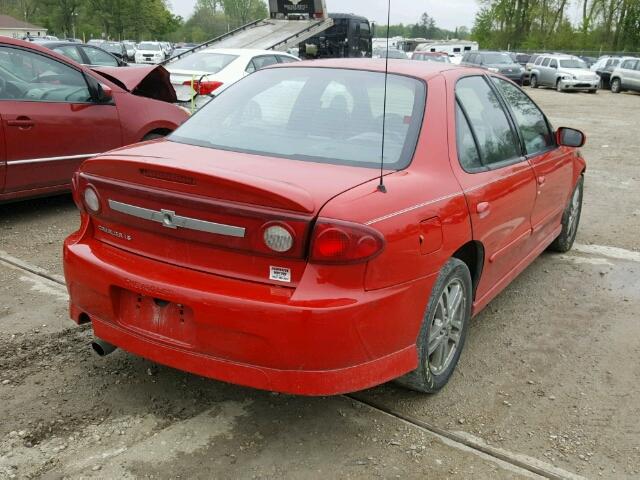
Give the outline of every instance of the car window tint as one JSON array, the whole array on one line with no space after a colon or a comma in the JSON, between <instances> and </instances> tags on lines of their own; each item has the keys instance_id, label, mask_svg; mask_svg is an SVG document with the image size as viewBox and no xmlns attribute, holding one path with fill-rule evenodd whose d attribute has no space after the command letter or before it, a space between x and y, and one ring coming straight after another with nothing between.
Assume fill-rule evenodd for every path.
<instances>
[{"instance_id":1,"label":"car window tint","mask_svg":"<svg viewBox=\"0 0 640 480\"><path fill-rule=\"evenodd\" d=\"M250 60L245 70L248 73L252 73L256 71L257 70L253 60Z\"/></svg>"},{"instance_id":2,"label":"car window tint","mask_svg":"<svg viewBox=\"0 0 640 480\"><path fill-rule=\"evenodd\" d=\"M549 58L545 58L542 63L542 66L545 67L549 66L551 59Z\"/></svg>"},{"instance_id":3,"label":"car window tint","mask_svg":"<svg viewBox=\"0 0 640 480\"><path fill-rule=\"evenodd\" d=\"M71 59L79 63L85 63L79 52L76 46L71 45L65 46L60 46L53 49L54 51Z\"/></svg>"},{"instance_id":4,"label":"car window tint","mask_svg":"<svg viewBox=\"0 0 640 480\"><path fill-rule=\"evenodd\" d=\"M117 59L108 53L96 48L90 47L82 47L85 53L89 59L90 65L103 66L108 66L117 67L118 63Z\"/></svg>"},{"instance_id":5,"label":"car window tint","mask_svg":"<svg viewBox=\"0 0 640 480\"><path fill-rule=\"evenodd\" d=\"M257 70L259 70L271 65L277 64L278 62L276 57L271 55L269 56L265 56L255 57L253 60L255 66Z\"/></svg>"},{"instance_id":6,"label":"car window tint","mask_svg":"<svg viewBox=\"0 0 640 480\"><path fill-rule=\"evenodd\" d=\"M553 61L552 59L549 65L552 68L556 68L556 69L558 68L558 64L557 60L553 59Z\"/></svg>"},{"instance_id":7,"label":"car window tint","mask_svg":"<svg viewBox=\"0 0 640 480\"><path fill-rule=\"evenodd\" d=\"M519 153L515 136L500 101L485 79L479 76L462 78L456 85L456 95L468 117L479 144L480 153L484 164L492 164L507 161L519 157Z\"/></svg>"},{"instance_id":8,"label":"car window tint","mask_svg":"<svg viewBox=\"0 0 640 480\"><path fill-rule=\"evenodd\" d=\"M206 147L307 161L374 168L380 168L380 156L382 152L385 74L384 73L330 68L304 68L268 69L256 72L235 85L202 109L171 136L171 140ZM384 160L385 166L390 169L404 169L412 160L425 109L426 85L417 79L391 74L388 79Z\"/></svg>"},{"instance_id":9,"label":"car window tint","mask_svg":"<svg viewBox=\"0 0 640 480\"><path fill-rule=\"evenodd\" d=\"M465 116L459 104L456 102L456 128L458 157L459 161L464 170L471 171L482 167L480 156L471 129Z\"/></svg>"},{"instance_id":10,"label":"car window tint","mask_svg":"<svg viewBox=\"0 0 640 480\"><path fill-rule=\"evenodd\" d=\"M6 100L59 102L80 103L89 102L91 97L87 84L82 73L50 57L23 50L0 46L0 99Z\"/></svg>"},{"instance_id":11,"label":"car window tint","mask_svg":"<svg viewBox=\"0 0 640 480\"><path fill-rule=\"evenodd\" d=\"M542 61L543 63L544 57L538 57L534 63L536 65L541 65Z\"/></svg>"},{"instance_id":12,"label":"car window tint","mask_svg":"<svg viewBox=\"0 0 640 480\"><path fill-rule=\"evenodd\" d=\"M527 152L530 156L554 146L554 142L552 133L549 128L544 116L535 103L521 90L510 82L492 76L494 82L513 111L515 118L524 139Z\"/></svg>"}]
</instances>

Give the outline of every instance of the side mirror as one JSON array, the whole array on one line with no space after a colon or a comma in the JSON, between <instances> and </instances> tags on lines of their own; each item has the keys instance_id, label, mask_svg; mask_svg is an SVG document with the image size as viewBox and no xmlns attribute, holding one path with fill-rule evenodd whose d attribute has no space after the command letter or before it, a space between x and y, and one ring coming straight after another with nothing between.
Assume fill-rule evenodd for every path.
<instances>
[{"instance_id":1,"label":"side mirror","mask_svg":"<svg viewBox=\"0 0 640 480\"><path fill-rule=\"evenodd\" d=\"M99 83L98 82L96 101L101 104L109 104L113 102L113 91L109 86Z\"/></svg>"},{"instance_id":2,"label":"side mirror","mask_svg":"<svg viewBox=\"0 0 640 480\"><path fill-rule=\"evenodd\" d=\"M578 130L570 128L562 127L557 130L556 134L556 138L558 145L569 147L573 147L578 148L583 146L586 142L586 135L582 132Z\"/></svg>"}]
</instances>

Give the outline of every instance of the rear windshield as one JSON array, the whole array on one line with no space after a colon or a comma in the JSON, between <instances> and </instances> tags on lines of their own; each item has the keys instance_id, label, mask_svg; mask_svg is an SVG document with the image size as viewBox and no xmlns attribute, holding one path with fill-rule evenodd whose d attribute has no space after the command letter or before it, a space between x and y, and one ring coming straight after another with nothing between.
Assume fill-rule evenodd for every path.
<instances>
[{"instance_id":1,"label":"rear windshield","mask_svg":"<svg viewBox=\"0 0 640 480\"><path fill-rule=\"evenodd\" d=\"M234 85L209 103L174 133L169 139L173 141L226 150L317 162L379 168L382 148L385 74L376 72L316 68L276 68L257 72ZM417 79L391 74L388 81L384 164L388 169L403 169L410 163L414 152L425 107L426 85Z\"/></svg>"},{"instance_id":2,"label":"rear windshield","mask_svg":"<svg viewBox=\"0 0 640 480\"><path fill-rule=\"evenodd\" d=\"M587 67L586 63L581 60L577 59L569 59L565 60L560 60L560 66L561 68L582 69L587 69Z\"/></svg>"},{"instance_id":3,"label":"rear windshield","mask_svg":"<svg viewBox=\"0 0 640 480\"><path fill-rule=\"evenodd\" d=\"M138 48L139 50L152 51L160 51L161 48L159 44L151 43L144 43L144 42L139 44Z\"/></svg>"},{"instance_id":4,"label":"rear windshield","mask_svg":"<svg viewBox=\"0 0 640 480\"><path fill-rule=\"evenodd\" d=\"M213 74L218 73L239 57L235 55L217 53L199 52L188 56L174 63L170 67L171 69L180 70L189 70L205 72Z\"/></svg>"}]
</instances>

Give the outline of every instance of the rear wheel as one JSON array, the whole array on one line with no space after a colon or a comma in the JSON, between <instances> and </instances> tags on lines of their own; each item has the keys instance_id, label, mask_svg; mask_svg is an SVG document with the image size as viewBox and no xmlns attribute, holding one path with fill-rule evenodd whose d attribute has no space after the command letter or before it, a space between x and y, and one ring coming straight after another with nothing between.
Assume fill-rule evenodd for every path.
<instances>
[{"instance_id":1,"label":"rear wheel","mask_svg":"<svg viewBox=\"0 0 640 480\"><path fill-rule=\"evenodd\" d=\"M616 78L611 81L611 91L616 94L621 93L622 89L621 86L621 82L619 78Z\"/></svg>"},{"instance_id":2,"label":"rear wheel","mask_svg":"<svg viewBox=\"0 0 640 480\"><path fill-rule=\"evenodd\" d=\"M565 253L571 250L575 241L581 216L584 185L584 177L581 176L572 195L570 202L565 211L562 218L562 230L560 234L553 243L549 246L549 250L561 253Z\"/></svg>"},{"instance_id":3,"label":"rear wheel","mask_svg":"<svg viewBox=\"0 0 640 480\"><path fill-rule=\"evenodd\" d=\"M530 87L534 89L538 88L538 86L539 86L537 77L534 75L532 75L530 79Z\"/></svg>"},{"instance_id":4,"label":"rear wheel","mask_svg":"<svg viewBox=\"0 0 640 480\"><path fill-rule=\"evenodd\" d=\"M415 370L397 380L404 387L424 393L435 393L447 384L453 373L460 357L465 341L471 316L472 298L472 285L470 272L466 264L458 259L452 258L443 267L434 288L424 317L417 344L419 363Z\"/></svg>"}]
</instances>

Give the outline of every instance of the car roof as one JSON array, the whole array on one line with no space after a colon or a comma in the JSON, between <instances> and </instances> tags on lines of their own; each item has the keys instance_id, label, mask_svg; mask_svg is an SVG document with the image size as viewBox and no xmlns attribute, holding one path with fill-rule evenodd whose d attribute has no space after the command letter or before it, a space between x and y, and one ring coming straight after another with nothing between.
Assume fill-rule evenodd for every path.
<instances>
[{"instance_id":1,"label":"car roof","mask_svg":"<svg viewBox=\"0 0 640 480\"><path fill-rule=\"evenodd\" d=\"M271 66L268 68L326 68L369 71L385 73L386 59L352 58L346 59L327 59L280 64L276 66ZM459 70L467 72L473 69L452 64L428 62L421 62L412 60L396 59L389 59L388 64L388 72L392 74L404 75L427 80L436 76L446 71ZM487 73L483 70L477 69L483 74Z\"/></svg>"}]
</instances>

